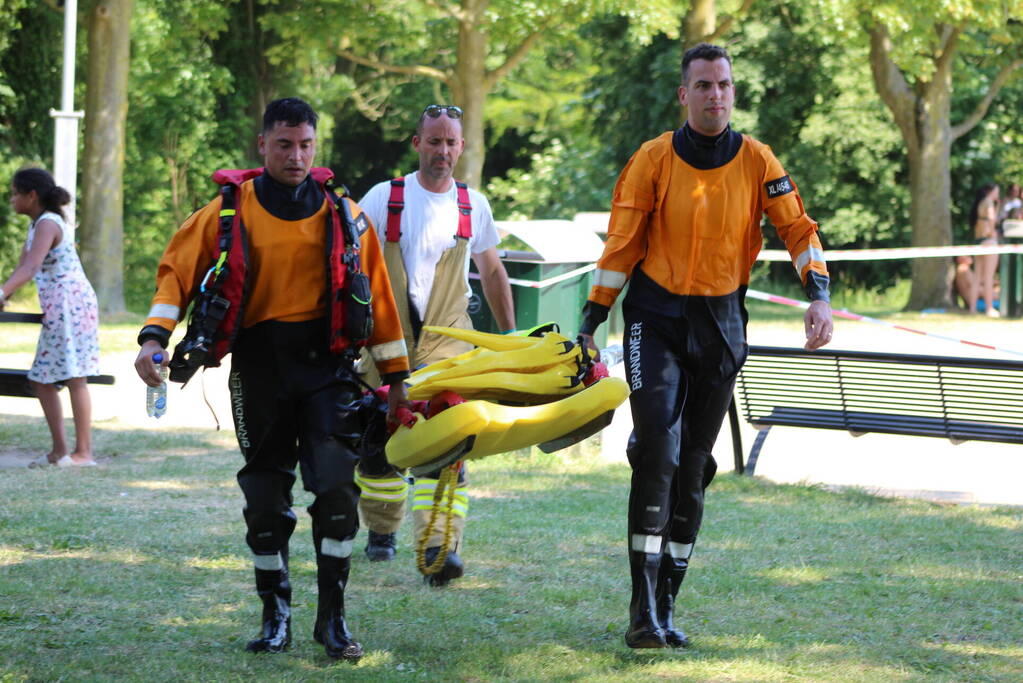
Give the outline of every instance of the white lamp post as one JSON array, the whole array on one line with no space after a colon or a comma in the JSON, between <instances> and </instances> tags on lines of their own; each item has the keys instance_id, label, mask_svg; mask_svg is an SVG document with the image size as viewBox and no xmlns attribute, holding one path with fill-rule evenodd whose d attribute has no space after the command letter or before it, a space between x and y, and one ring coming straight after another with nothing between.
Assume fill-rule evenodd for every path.
<instances>
[{"instance_id":1,"label":"white lamp post","mask_svg":"<svg viewBox=\"0 0 1023 683\"><path fill-rule=\"evenodd\" d=\"M49 113L55 119L53 172L56 183L67 190L71 196L71 202L65 209L69 225L75 226L75 216L77 181L78 135L79 120L83 117L83 111L73 111L76 46L77 12L77 0L64 0L64 38L61 110L51 109Z\"/></svg>"}]
</instances>

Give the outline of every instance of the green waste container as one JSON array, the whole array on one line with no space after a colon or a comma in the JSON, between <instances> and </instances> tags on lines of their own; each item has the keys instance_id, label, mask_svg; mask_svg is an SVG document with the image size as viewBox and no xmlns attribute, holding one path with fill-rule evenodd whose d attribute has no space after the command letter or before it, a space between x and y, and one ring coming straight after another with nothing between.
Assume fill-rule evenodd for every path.
<instances>
[{"instance_id":1,"label":"green waste container","mask_svg":"<svg viewBox=\"0 0 1023 683\"><path fill-rule=\"evenodd\" d=\"M1012 318L1023 318L1023 254L1019 253L1003 254L1000 260L1000 294L999 299L1000 311L1003 317ZM1005 220L1003 226L1005 243L1014 245L1023 244L1023 220Z\"/></svg>"},{"instance_id":2,"label":"green waste container","mask_svg":"<svg viewBox=\"0 0 1023 683\"><path fill-rule=\"evenodd\" d=\"M563 335L573 338L577 335L582 319L582 311L590 291L595 263L603 252L603 241L598 235L601 228L606 227L608 214L578 214L574 220L497 221L497 226L505 241L497 250L510 278L517 328L528 329L543 323L557 322ZM471 262L472 274L470 281L474 294L470 307L470 313L474 326L481 331L498 332L475 270L475 264ZM594 338L599 348L606 347L609 333L613 338L620 336L620 304L616 303L606 324L600 326ZM510 251L523 246L531 251Z\"/></svg>"},{"instance_id":3,"label":"green waste container","mask_svg":"<svg viewBox=\"0 0 1023 683\"><path fill-rule=\"evenodd\" d=\"M592 264L576 262L549 263L538 259L522 260L503 256L502 260L510 279L517 325L518 329L527 329L543 323L557 322L563 335L575 338L582 320L582 310L590 291L592 275ZM478 330L495 333L499 332L492 314L486 302L479 279L471 275L470 282L474 295L470 305L470 313L474 327ZM607 341L607 325L601 325L594 338L598 347L603 348ZM476 275L474 262L471 266L471 274Z\"/></svg>"}]
</instances>

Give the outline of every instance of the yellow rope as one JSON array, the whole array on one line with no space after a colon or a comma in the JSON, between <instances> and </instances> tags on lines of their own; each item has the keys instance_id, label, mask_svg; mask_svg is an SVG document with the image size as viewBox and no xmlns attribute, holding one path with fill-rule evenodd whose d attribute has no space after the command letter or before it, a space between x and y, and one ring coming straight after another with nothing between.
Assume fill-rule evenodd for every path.
<instances>
[{"instance_id":1,"label":"yellow rope","mask_svg":"<svg viewBox=\"0 0 1023 683\"><path fill-rule=\"evenodd\" d=\"M458 461L449 467L445 468L439 478L433 497L433 505L430 512L429 520L423 533L417 544L416 553L417 567L421 573L428 576L440 572L446 560L449 550L453 533L453 519L454 515L453 506L458 480L458 474L462 465L462 461ZM437 556L432 564L427 566L425 558L425 554L428 541L432 534L436 518L443 506L442 499L447 494L446 506L448 511L444 531L444 537Z\"/></svg>"}]
</instances>

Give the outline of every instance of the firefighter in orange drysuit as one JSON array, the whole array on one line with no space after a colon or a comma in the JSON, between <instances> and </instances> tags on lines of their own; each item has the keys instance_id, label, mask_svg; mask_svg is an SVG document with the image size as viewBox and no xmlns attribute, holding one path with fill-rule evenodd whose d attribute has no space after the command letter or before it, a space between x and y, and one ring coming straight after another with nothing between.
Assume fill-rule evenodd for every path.
<instances>
[{"instance_id":1,"label":"firefighter in orange drysuit","mask_svg":"<svg viewBox=\"0 0 1023 683\"><path fill-rule=\"evenodd\" d=\"M685 633L673 625L673 605L701 523L704 491L717 470L711 452L732 394L735 378L747 355L745 295L751 268L762 245L761 218L766 213L791 255L811 303L806 315L806 348L815 349L830 341L832 329L827 272L815 222L806 215L796 187L768 147L728 126L734 96L730 59L724 49L703 43L686 52L682 62L682 85L678 88L679 102L689 110L684 127L644 143L624 168L615 187L607 242L596 272L580 332L591 347L592 335L627 282L630 288L623 302L626 368L634 426L627 453L633 472L628 514L632 595L626 643L634 648L683 647L689 643Z\"/></svg>"},{"instance_id":2,"label":"firefighter in orange drysuit","mask_svg":"<svg viewBox=\"0 0 1023 683\"><path fill-rule=\"evenodd\" d=\"M233 272L246 271L239 301L231 300L228 310L243 310L233 347L229 382L237 440L245 461L237 477L245 498L246 540L253 554L256 589L264 605L260 634L245 646L252 652L282 652L291 643L291 588L288 564L288 542L296 523L291 492L298 463L305 488L315 496L309 510L317 561L318 609L313 636L332 658L356 661L364 652L347 627L344 605L353 541L358 529L358 491L353 477L357 456L350 435L362 433L350 414L337 410L362 396L349 358L337 354L338 339L347 333L333 309L343 291L336 262L328 269L326 256L342 237L317 173L329 170L313 168L317 115L303 100L287 97L267 105L259 141L266 168L238 185L233 198L245 228L226 253L245 255ZM137 373L151 387L160 383L152 355L162 352L166 366L168 339L196 292L209 264L218 258L218 223L221 215L235 215L235 209L220 210L227 200L219 197L192 215L174 236L160 263L152 308L138 339L142 347L135 362ZM403 380L408 376L408 360L400 323L376 234L355 203L346 198L363 271L371 280L373 329L365 345L385 383L390 385L389 413L392 418L406 397Z\"/></svg>"}]
</instances>

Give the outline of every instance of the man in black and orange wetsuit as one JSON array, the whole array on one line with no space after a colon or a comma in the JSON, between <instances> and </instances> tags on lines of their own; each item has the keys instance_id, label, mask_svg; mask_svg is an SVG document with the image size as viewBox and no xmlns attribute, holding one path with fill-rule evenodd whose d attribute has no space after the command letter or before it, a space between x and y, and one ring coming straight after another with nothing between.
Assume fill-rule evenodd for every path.
<instances>
[{"instance_id":1,"label":"man in black and orange wetsuit","mask_svg":"<svg viewBox=\"0 0 1023 683\"><path fill-rule=\"evenodd\" d=\"M717 470L711 451L731 398L736 376L747 355L745 295L752 266L762 245L761 219L765 212L786 245L811 303L805 317L806 349L816 349L830 341L832 329L828 277L816 223L807 216L795 185L767 146L730 128L729 121L734 97L730 58L722 48L702 43L684 53L678 97L689 114L683 127L644 143L624 168L615 187L607 242L595 275L580 331L586 343L593 347L592 335L628 281L630 287L623 302L626 368L634 426L627 453L633 472L628 514L632 594L626 643L633 648L685 647L688 637L673 624L673 607L702 519L704 491Z\"/></svg>"},{"instance_id":2,"label":"man in black and orange wetsuit","mask_svg":"<svg viewBox=\"0 0 1023 683\"><path fill-rule=\"evenodd\" d=\"M240 184L234 196L246 230L242 235L247 270L244 299L230 303L245 312L233 348L229 381L236 433L245 462L237 477L245 498L246 540L253 554L256 588L263 602L262 631L246 648L255 652L281 652L290 645L291 589L288 568L288 541L296 523L291 492L299 462L304 486L316 498L309 508L317 563L319 603L314 636L332 657L355 661L363 654L346 625L344 603L353 543L358 527L358 489L353 478L357 457L351 435L359 435L362 427L346 420L336 407L354 402L363 393L352 378L351 361L330 351L336 334L327 305L341 294L327 268L328 238L339 240L326 192L310 173L315 152L317 115L302 99L286 98L268 104L258 142L266 165L261 174ZM161 352L166 366L168 340L217 254L221 196L193 214L175 234L160 261L152 307L139 338L141 349L136 360L137 373L149 386L160 384L153 355ZM391 419L405 399L404 379L409 375L404 338L376 234L355 203L345 197L358 239L362 271L370 277L374 329L366 346L384 383L390 385L389 411Z\"/></svg>"}]
</instances>

